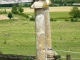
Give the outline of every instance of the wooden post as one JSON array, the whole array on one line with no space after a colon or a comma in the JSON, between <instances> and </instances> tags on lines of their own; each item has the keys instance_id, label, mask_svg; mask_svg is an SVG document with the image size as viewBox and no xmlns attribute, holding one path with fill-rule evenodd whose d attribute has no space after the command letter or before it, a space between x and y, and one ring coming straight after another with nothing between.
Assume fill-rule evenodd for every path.
<instances>
[{"instance_id":1,"label":"wooden post","mask_svg":"<svg viewBox=\"0 0 80 60\"><path fill-rule=\"evenodd\" d=\"M71 58L70 54L67 54L66 56L66 60L71 60Z\"/></svg>"}]
</instances>

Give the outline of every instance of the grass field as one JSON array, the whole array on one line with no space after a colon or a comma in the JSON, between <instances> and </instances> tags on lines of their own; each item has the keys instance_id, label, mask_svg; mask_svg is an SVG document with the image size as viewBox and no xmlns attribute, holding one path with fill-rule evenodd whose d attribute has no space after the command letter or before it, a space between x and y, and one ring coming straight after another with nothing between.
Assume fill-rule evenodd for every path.
<instances>
[{"instance_id":1,"label":"grass field","mask_svg":"<svg viewBox=\"0 0 80 60\"><path fill-rule=\"evenodd\" d=\"M17 15L15 16L19 18L17 19L13 20L15 19L10 20L6 19L8 20L0 20L0 52L7 54L15 54L30 55L34 55L36 54L35 39L35 22L33 21L29 21L29 19L27 19L21 16L17 16ZM63 20L59 20L55 22L53 21L51 21L51 28L52 42L53 50L57 51L58 54L62 56L62 58L65 58L66 54L71 54L71 55L74 60L80 60L80 22L71 22L69 21L67 22ZM56 18L60 17L58 18L64 17L68 18L69 16L68 12L52 12L50 13L52 18Z\"/></svg>"},{"instance_id":2,"label":"grass field","mask_svg":"<svg viewBox=\"0 0 80 60\"><path fill-rule=\"evenodd\" d=\"M69 12L72 8L73 7L69 6L64 7L66 6L63 6L59 7L49 7L49 11L52 12ZM24 12L34 12L34 9L24 7ZM2 10L6 9L6 11L11 11L11 8L9 7L7 8L0 8L0 10ZM80 7L78 7L79 8L80 10Z\"/></svg>"}]
</instances>

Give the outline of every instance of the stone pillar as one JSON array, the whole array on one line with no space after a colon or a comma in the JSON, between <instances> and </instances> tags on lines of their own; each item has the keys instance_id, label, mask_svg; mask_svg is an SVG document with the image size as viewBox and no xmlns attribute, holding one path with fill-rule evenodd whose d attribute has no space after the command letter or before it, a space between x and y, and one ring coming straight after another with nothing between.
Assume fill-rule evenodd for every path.
<instances>
[{"instance_id":1,"label":"stone pillar","mask_svg":"<svg viewBox=\"0 0 80 60\"><path fill-rule=\"evenodd\" d=\"M40 8L41 9L35 9L35 16L36 30L36 49L37 53L36 56L36 60L46 60L46 56L45 45L45 22L44 18L45 20L44 15L44 9Z\"/></svg>"},{"instance_id":2,"label":"stone pillar","mask_svg":"<svg viewBox=\"0 0 80 60\"><path fill-rule=\"evenodd\" d=\"M49 11L49 7L48 7L44 9L44 13L45 21L45 31L46 43L45 42L46 46L46 49L51 50L52 49L51 36L50 23L50 18Z\"/></svg>"},{"instance_id":3,"label":"stone pillar","mask_svg":"<svg viewBox=\"0 0 80 60\"><path fill-rule=\"evenodd\" d=\"M36 27L36 60L49 60L46 58L53 58L54 60L54 57L53 56L57 54L55 51L52 51L51 36L50 25L50 20L49 11L49 7L48 6L50 2L49 1L51 0L34 0L36 1L32 4L31 8L34 8L35 12L35 21L36 25L35 23Z\"/></svg>"}]
</instances>

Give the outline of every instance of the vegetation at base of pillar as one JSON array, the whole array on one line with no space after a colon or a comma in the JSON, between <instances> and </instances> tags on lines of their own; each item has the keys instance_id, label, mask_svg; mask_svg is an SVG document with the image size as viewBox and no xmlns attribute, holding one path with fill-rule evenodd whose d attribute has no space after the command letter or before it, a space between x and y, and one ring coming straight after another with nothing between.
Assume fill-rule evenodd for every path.
<instances>
[{"instance_id":1,"label":"vegetation at base of pillar","mask_svg":"<svg viewBox=\"0 0 80 60\"><path fill-rule=\"evenodd\" d=\"M8 17L9 19L13 18L13 16L11 12L8 13Z\"/></svg>"}]
</instances>

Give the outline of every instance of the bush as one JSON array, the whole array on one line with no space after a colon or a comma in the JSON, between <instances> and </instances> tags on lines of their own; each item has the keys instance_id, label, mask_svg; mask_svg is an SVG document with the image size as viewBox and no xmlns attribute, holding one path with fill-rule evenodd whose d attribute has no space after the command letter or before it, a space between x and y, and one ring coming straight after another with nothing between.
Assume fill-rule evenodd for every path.
<instances>
[{"instance_id":1,"label":"bush","mask_svg":"<svg viewBox=\"0 0 80 60\"><path fill-rule=\"evenodd\" d=\"M0 10L0 14L7 14L7 12L5 8L4 10Z\"/></svg>"},{"instance_id":2,"label":"bush","mask_svg":"<svg viewBox=\"0 0 80 60\"><path fill-rule=\"evenodd\" d=\"M71 17L75 18L79 18L80 16L80 9L79 11L78 7L74 6L76 7L72 7L74 8L68 13L72 16Z\"/></svg>"},{"instance_id":3,"label":"bush","mask_svg":"<svg viewBox=\"0 0 80 60\"><path fill-rule=\"evenodd\" d=\"M71 21L72 22L78 22L78 21L77 17L76 19L72 18Z\"/></svg>"},{"instance_id":4,"label":"bush","mask_svg":"<svg viewBox=\"0 0 80 60\"><path fill-rule=\"evenodd\" d=\"M11 12L8 13L8 18L11 19L13 17Z\"/></svg>"},{"instance_id":5,"label":"bush","mask_svg":"<svg viewBox=\"0 0 80 60\"><path fill-rule=\"evenodd\" d=\"M32 16L28 18L30 18L30 21L35 21L35 18Z\"/></svg>"},{"instance_id":6,"label":"bush","mask_svg":"<svg viewBox=\"0 0 80 60\"><path fill-rule=\"evenodd\" d=\"M21 5L19 5L18 10L21 14L24 10Z\"/></svg>"},{"instance_id":7,"label":"bush","mask_svg":"<svg viewBox=\"0 0 80 60\"><path fill-rule=\"evenodd\" d=\"M58 21L56 19L52 18L50 18L50 21Z\"/></svg>"},{"instance_id":8,"label":"bush","mask_svg":"<svg viewBox=\"0 0 80 60\"><path fill-rule=\"evenodd\" d=\"M53 18L50 18L50 21L53 21Z\"/></svg>"},{"instance_id":9,"label":"bush","mask_svg":"<svg viewBox=\"0 0 80 60\"><path fill-rule=\"evenodd\" d=\"M17 7L18 6L14 5L12 6L12 10L11 10L13 14L18 14Z\"/></svg>"}]
</instances>

